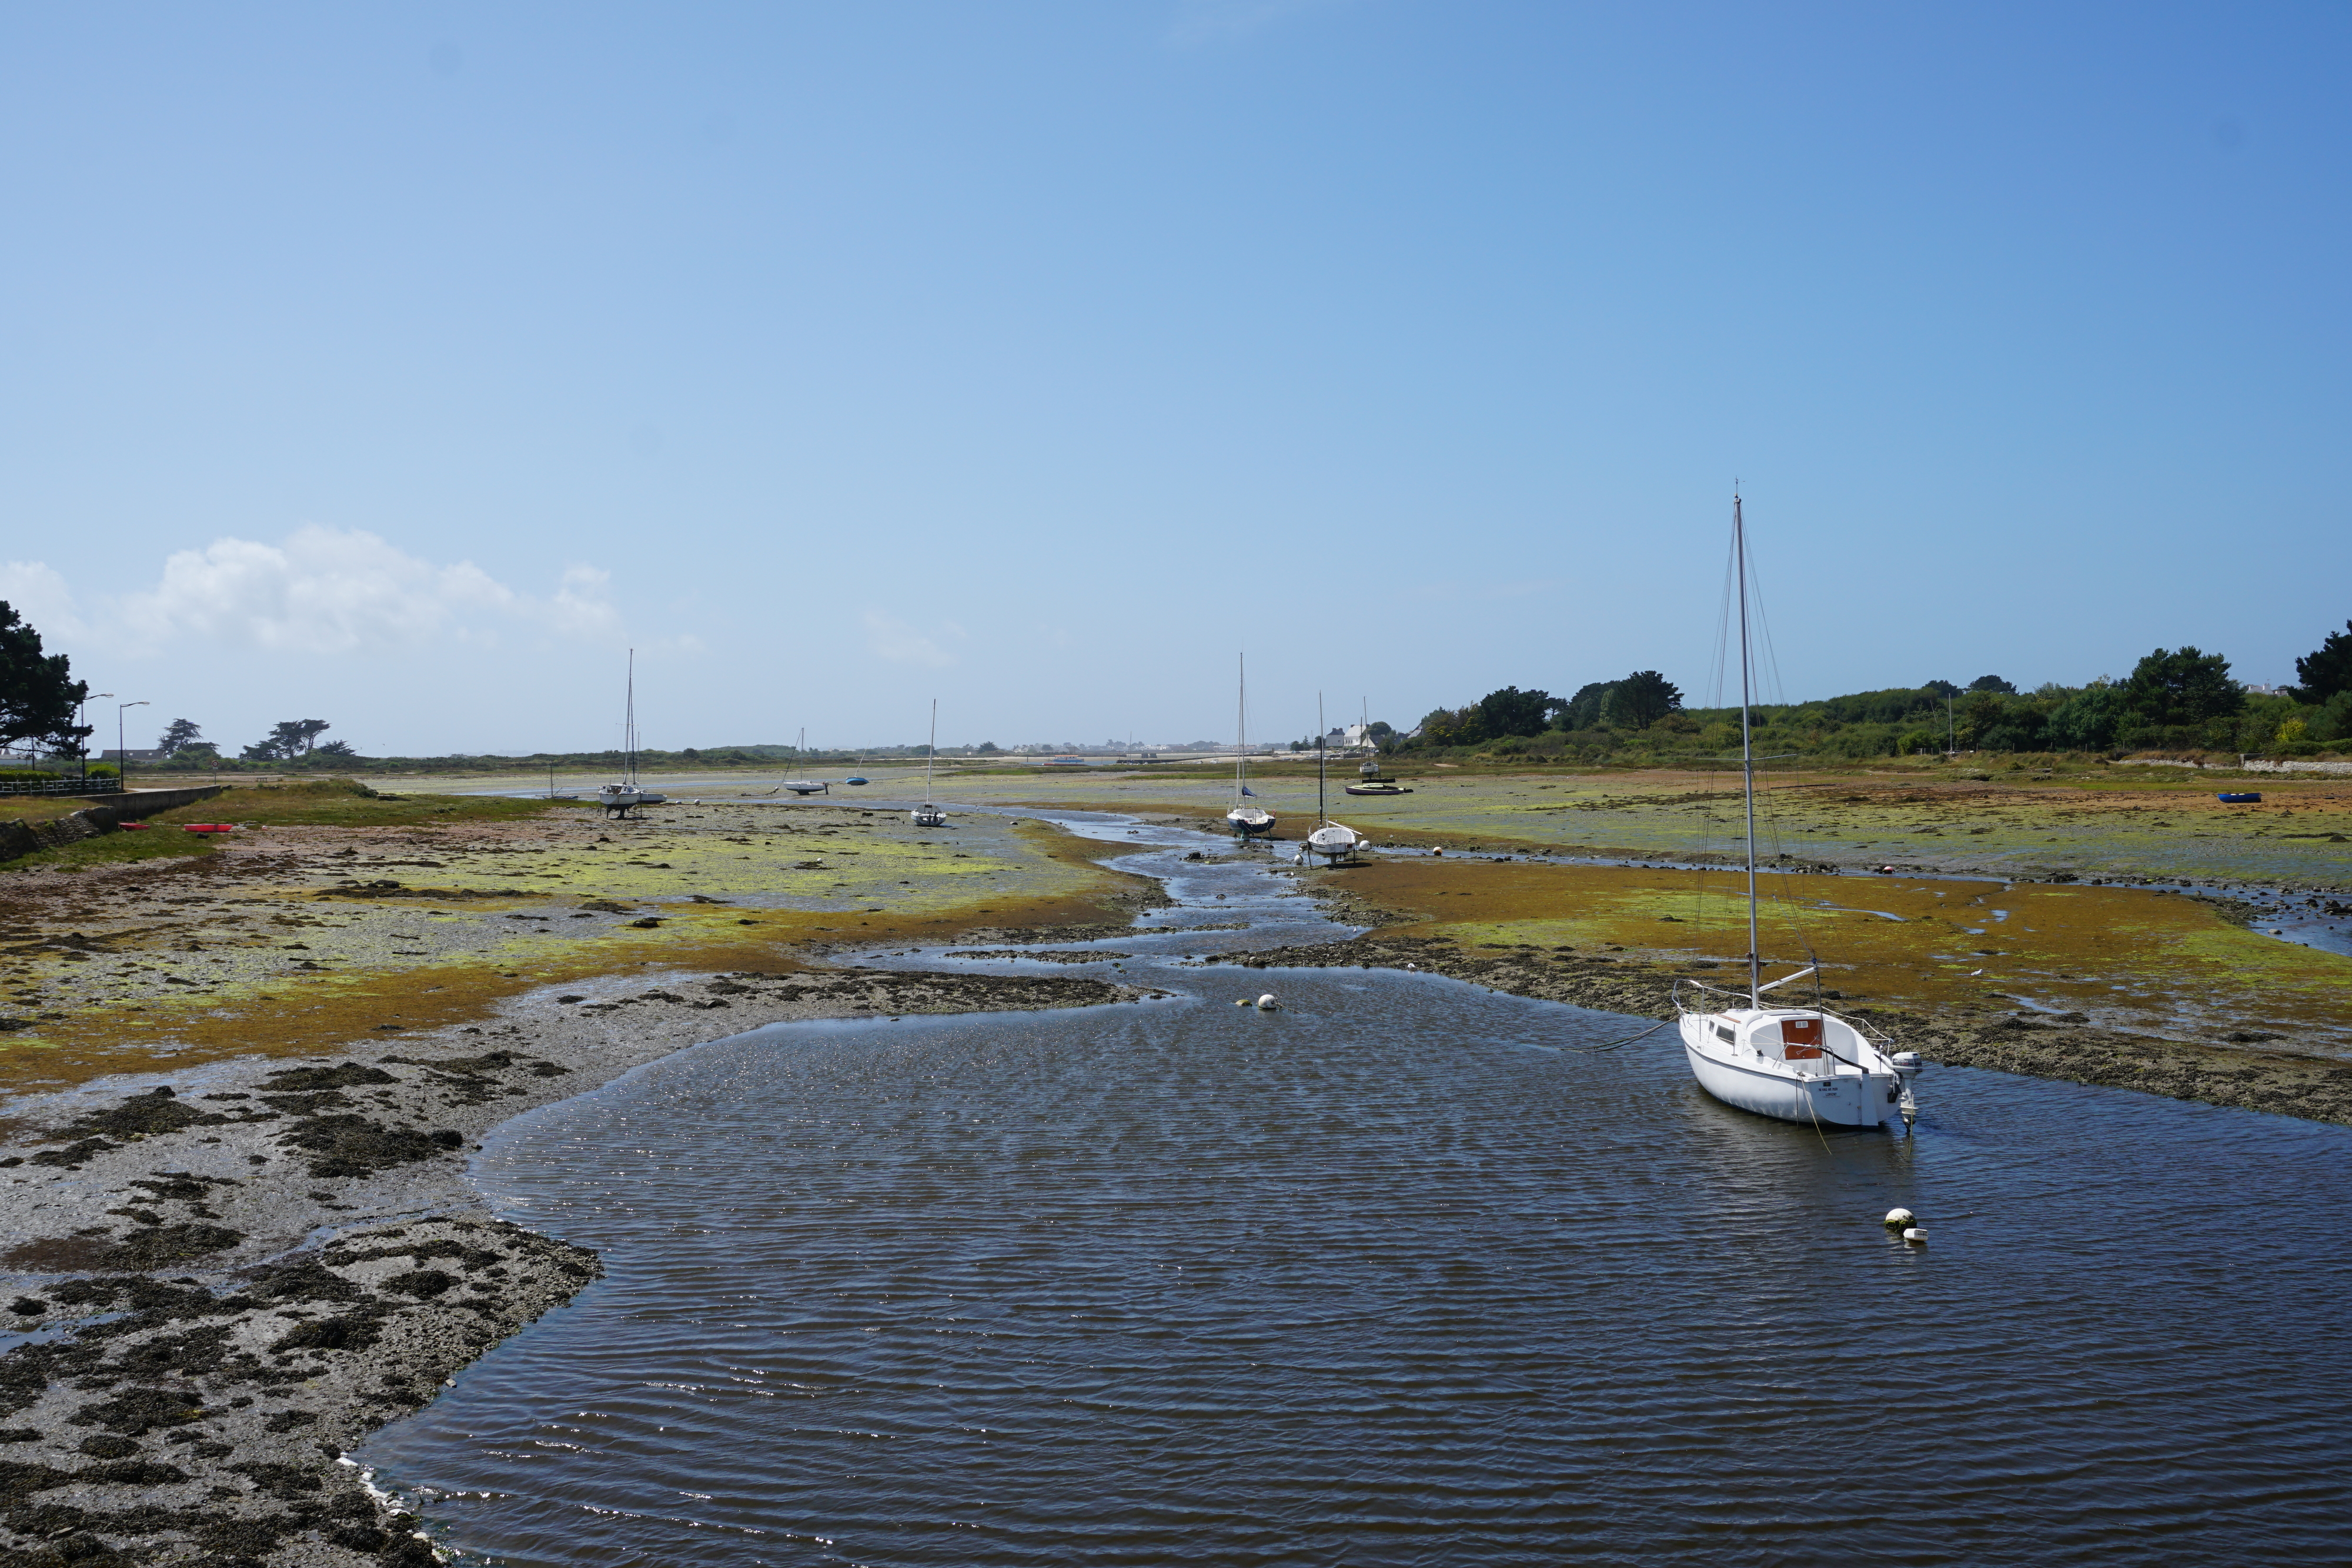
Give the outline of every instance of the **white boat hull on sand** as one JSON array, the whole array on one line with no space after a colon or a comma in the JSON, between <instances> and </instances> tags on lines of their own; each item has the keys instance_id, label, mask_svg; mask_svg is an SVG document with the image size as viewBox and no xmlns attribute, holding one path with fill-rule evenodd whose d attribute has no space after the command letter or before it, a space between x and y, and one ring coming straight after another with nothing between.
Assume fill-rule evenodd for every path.
<instances>
[{"instance_id":1,"label":"white boat hull on sand","mask_svg":"<svg viewBox=\"0 0 2352 1568\"><path fill-rule=\"evenodd\" d=\"M1276 825L1276 820L1273 814L1260 808L1249 807L1236 807L1226 813L1226 819L1233 831L1245 836L1262 836L1271 832Z\"/></svg>"},{"instance_id":2,"label":"white boat hull on sand","mask_svg":"<svg viewBox=\"0 0 2352 1568\"><path fill-rule=\"evenodd\" d=\"M1873 1128L1904 1119L1904 1076L1885 1055L1843 1020L1811 1009L1738 1009L1712 1014L1685 1013L1680 1021L1682 1039L1694 1077L1711 1096L1735 1107L1783 1121L1823 1127ZM1782 1043L1783 1024L1816 1022L1805 1034L1821 1039L1825 1049ZM1806 1052L1790 1061L1783 1052Z\"/></svg>"},{"instance_id":3,"label":"white boat hull on sand","mask_svg":"<svg viewBox=\"0 0 2352 1568\"><path fill-rule=\"evenodd\" d=\"M1307 841L1307 850L1332 863L1354 857L1363 846L1364 841L1361 835L1341 825L1328 824L1310 832Z\"/></svg>"}]
</instances>

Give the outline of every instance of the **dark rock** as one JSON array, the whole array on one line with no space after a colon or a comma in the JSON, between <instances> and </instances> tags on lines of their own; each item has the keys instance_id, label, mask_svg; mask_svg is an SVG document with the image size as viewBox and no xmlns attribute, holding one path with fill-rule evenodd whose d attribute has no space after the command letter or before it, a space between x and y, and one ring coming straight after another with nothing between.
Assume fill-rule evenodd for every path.
<instances>
[{"instance_id":1,"label":"dark rock","mask_svg":"<svg viewBox=\"0 0 2352 1568\"><path fill-rule=\"evenodd\" d=\"M181 1426L204 1417L207 1413L196 1394L156 1389L134 1389L116 1397L85 1406L68 1419L73 1426L99 1426L120 1436L137 1437L154 1429Z\"/></svg>"}]
</instances>

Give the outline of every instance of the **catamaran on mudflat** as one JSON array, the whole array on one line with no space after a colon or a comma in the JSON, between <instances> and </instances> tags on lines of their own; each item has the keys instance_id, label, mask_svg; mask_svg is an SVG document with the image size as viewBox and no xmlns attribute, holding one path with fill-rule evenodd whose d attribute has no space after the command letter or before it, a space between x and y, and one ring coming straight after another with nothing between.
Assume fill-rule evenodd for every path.
<instances>
[{"instance_id":1,"label":"catamaran on mudflat","mask_svg":"<svg viewBox=\"0 0 2352 1568\"><path fill-rule=\"evenodd\" d=\"M1707 1092L1728 1104L1777 1119L1824 1127L1875 1128L1898 1118L1907 1133L1916 1115L1912 1082L1922 1068L1916 1052L1889 1052L1854 1024L1816 1006L1782 1006L1766 994L1819 973L1813 964L1770 982L1763 981L1759 922L1755 774L1751 721L1752 679L1748 609L1749 578L1740 499L1734 494L1734 546L1740 644L1742 765L1746 821L1747 984L1744 995L1689 979L1677 982L1675 992L1682 1040L1694 1077Z\"/></svg>"}]
</instances>

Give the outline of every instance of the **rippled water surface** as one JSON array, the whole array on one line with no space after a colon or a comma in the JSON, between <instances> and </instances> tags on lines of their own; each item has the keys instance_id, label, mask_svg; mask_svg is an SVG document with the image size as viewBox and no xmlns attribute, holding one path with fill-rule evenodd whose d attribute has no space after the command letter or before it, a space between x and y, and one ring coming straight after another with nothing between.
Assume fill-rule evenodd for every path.
<instances>
[{"instance_id":1,"label":"rippled water surface","mask_svg":"<svg viewBox=\"0 0 2352 1568\"><path fill-rule=\"evenodd\" d=\"M2276 1118L1957 1069L1931 1074L1918 1136L1822 1135L1727 1110L1696 1091L1668 1034L1588 1055L1641 1025L1405 974L1202 969L1179 956L1299 934L1301 916L1253 870L1167 864L1187 905L1157 924L1256 917L1262 931L1127 939L1128 971L1185 999L1086 1012L785 1027L696 1050L509 1125L478 1167L502 1212L604 1251L609 1278L469 1371L427 1412L376 1437L362 1457L425 1507L444 1544L512 1563L870 1564L1774 1563L2208 1562L2332 1558L2352 1536L2343 1419L2352 1399L2342 1215L2352 1132ZM1888 1240L1878 1217L1897 1203L1927 1218L1929 1249ZM1288 1007L1264 1014L1231 1003L1268 988Z\"/></svg>"}]
</instances>

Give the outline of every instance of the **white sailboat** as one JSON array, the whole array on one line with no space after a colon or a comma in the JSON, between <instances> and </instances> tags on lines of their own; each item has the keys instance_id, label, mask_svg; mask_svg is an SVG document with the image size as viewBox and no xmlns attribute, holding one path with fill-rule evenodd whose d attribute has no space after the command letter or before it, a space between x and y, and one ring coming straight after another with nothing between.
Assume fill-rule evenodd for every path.
<instances>
[{"instance_id":1,"label":"white sailboat","mask_svg":"<svg viewBox=\"0 0 2352 1568\"><path fill-rule=\"evenodd\" d=\"M1821 1126L1874 1128L1898 1117L1907 1134L1917 1114L1911 1083L1923 1068L1916 1052L1888 1052L1853 1023L1817 1007L1779 1006L1765 994L1817 973L1815 965L1765 983L1759 933L1754 758L1750 716L1752 677L1748 612L1749 584L1740 498L1734 493L1734 539L1739 613L1743 780L1746 818L1748 977L1744 996L1694 980L1678 981L1675 990L1681 1036L1694 1077L1707 1092L1727 1103L1776 1119Z\"/></svg>"},{"instance_id":2,"label":"white sailboat","mask_svg":"<svg viewBox=\"0 0 2352 1568\"><path fill-rule=\"evenodd\" d=\"M787 779L781 782L781 788L792 791L797 796L805 796L819 792L829 793L829 782L805 779ZM799 731L795 747L795 762L805 755L805 727Z\"/></svg>"},{"instance_id":3,"label":"white sailboat","mask_svg":"<svg viewBox=\"0 0 2352 1568\"><path fill-rule=\"evenodd\" d=\"M1412 791L1386 775L1379 759L1377 743L1372 737L1369 722L1368 696L1363 702L1360 733L1369 754L1359 768L1360 781L1345 786L1345 792L1351 796L1396 796Z\"/></svg>"},{"instance_id":4,"label":"white sailboat","mask_svg":"<svg viewBox=\"0 0 2352 1568\"><path fill-rule=\"evenodd\" d=\"M1328 750L1325 734L1322 698L1318 693L1318 825L1307 834L1307 852L1321 856L1328 866L1353 862L1368 843L1356 831L1333 821L1328 816Z\"/></svg>"},{"instance_id":5,"label":"white sailboat","mask_svg":"<svg viewBox=\"0 0 2352 1568\"><path fill-rule=\"evenodd\" d=\"M1240 680L1237 715L1236 769L1234 801L1225 817L1234 832L1244 838L1261 837L1271 833L1277 823L1275 815L1262 807L1252 803L1255 798L1246 784L1246 696L1245 655L1237 655Z\"/></svg>"},{"instance_id":6,"label":"white sailboat","mask_svg":"<svg viewBox=\"0 0 2352 1568\"><path fill-rule=\"evenodd\" d=\"M927 746L924 802L910 812L910 821L914 826L924 828L939 828L946 825L946 814L932 801L932 784L933 766L936 750L936 727L937 701L934 697L931 706L930 743Z\"/></svg>"},{"instance_id":7,"label":"white sailboat","mask_svg":"<svg viewBox=\"0 0 2352 1568\"><path fill-rule=\"evenodd\" d=\"M637 737L634 713L634 649L628 654L624 744L624 775L621 780L600 787L597 800L609 816L628 817L633 808L667 801L667 796L643 789L636 779Z\"/></svg>"}]
</instances>

